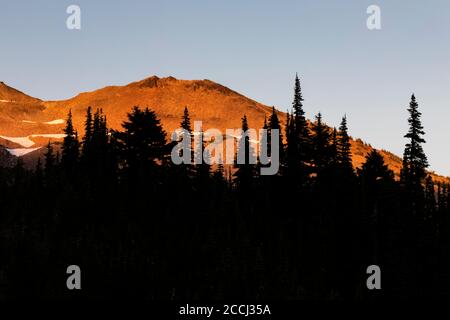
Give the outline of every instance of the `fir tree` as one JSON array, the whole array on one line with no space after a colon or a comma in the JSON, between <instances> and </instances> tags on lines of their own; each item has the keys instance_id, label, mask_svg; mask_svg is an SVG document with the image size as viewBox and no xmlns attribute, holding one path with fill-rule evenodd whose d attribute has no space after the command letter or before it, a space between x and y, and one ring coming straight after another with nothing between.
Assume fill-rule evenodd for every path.
<instances>
[{"instance_id":1,"label":"fir tree","mask_svg":"<svg viewBox=\"0 0 450 320\"><path fill-rule=\"evenodd\" d=\"M336 127L334 127L331 135L330 152L330 166L335 169L337 168L339 163L338 150L338 133Z\"/></svg>"},{"instance_id":2,"label":"fir tree","mask_svg":"<svg viewBox=\"0 0 450 320\"><path fill-rule=\"evenodd\" d=\"M246 133L249 128L246 115L244 115L242 119L242 133L243 135L240 139L238 149L238 153L244 156L243 163L236 163L237 170L235 174L236 179L236 183L240 191L246 192L250 191L253 181L255 174L255 165L251 163L250 159L253 154L254 156L254 151L250 143L250 138Z\"/></svg>"},{"instance_id":3,"label":"fir tree","mask_svg":"<svg viewBox=\"0 0 450 320\"><path fill-rule=\"evenodd\" d=\"M324 125L322 121L322 116L320 112L316 116L316 120L313 124L312 129L312 139L311 137L312 144L312 161L316 173L319 173L326 167L330 164L331 160L330 133L328 127Z\"/></svg>"},{"instance_id":4,"label":"fir tree","mask_svg":"<svg viewBox=\"0 0 450 320\"><path fill-rule=\"evenodd\" d=\"M189 139L190 143L189 145L190 151L190 157L191 161L193 160L196 155L195 156L195 151L193 148L193 131L191 126L191 122L189 112L187 107L185 107L184 110L182 120L179 126L187 132L183 133L183 137L180 137L180 141L183 139ZM184 173L189 175L192 174L192 167L193 166L184 164L183 163L182 168L186 169ZM183 156L182 151L183 153L182 149L180 152L180 156ZM184 136L185 133L188 136ZM203 138L203 133L202 136Z\"/></svg>"},{"instance_id":5,"label":"fir tree","mask_svg":"<svg viewBox=\"0 0 450 320\"><path fill-rule=\"evenodd\" d=\"M301 156L302 160L307 160L307 155L309 143L309 131L308 124L305 117L305 113L303 109L303 98L300 85L300 80L296 74L294 93L293 107L294 119L294 129L296 137L298 140L299 155Z\"/></svg>"},{"instance_id":6,"label":"fir tree","mask_svg":"<svg viewBox=\"0 0 450 320\"><path fill-rule=\"evenodd\" d=\"M82 158L86 160L90 157L91 150L92 146L93 124L92 112L92 108L89 106L87 109L86 114L85 127L85 131L84 136L82 142Z\"/></svg>"},{"instance_id":7,"label":"fir tree","mask_svg":"<svg viewBox=\"0 0 450 320\"><path fill-rule=\"evenodd\" d=\"M191 121L190 119L189 112L187 106L184 109L184 111L181 124L180 123L181 128L186 130L191 133L192 133Z\"/></svg>"},{"instance_id":8,"label":"fir tree","mask_svg":"<svg viewBox=\"0 0 450 320\"><path fill-rule=\"evenodd\" d=\"M428 166L428 161L423 149L422 144L426 142L423 137L425 133L421 121L421 114L418 109L418 104L413 93L408 110L410 115L408 120L409 126L409 131L404 137L410 140L405 146L405 149L403 159L403 167L401 175L403 183L414 189L422 189L421 185L427 174L426 170Z\"/></svg>"},{"instance_id":9,"label":"fir tree","mask_svg":"<svg viewBox=\"0 0 450 320\"><path fill-rule=\"evenodd\" d=\"M70 109L68 116L68 118L66 122L66 126L64 130L65 135L62 147L62 153L61 162L63 167L68 171L73 171L77 163L79 155L79 143L77 133L73 126L72 119L72 113Z\"/></svg>"},{"instance_id":10,"label":"fir tree","mask_svg":"<svg viewBox=\"0 0 450 320\"><path fill-rule=\"evenodd\" d=\"M210 176L211 171L211 167L210 163L211 159L209 153L205 148L204 135L202 130L198 133L198 137L200 142L198 146L196 146L195 154L194 156L196 160L197 164L195 166L195 174L198 185L200 189L204 189Z\"/></svg>"},{"instance_id":11,"label":"fir tree","mask_svg":"<svg viewBox=\"0 0 450 320\"><path fill-rule=\"evenodd\" d=\"M169 146L166 142L166 134L161 125L159 120L154 112L147 108L143 110L136 106L127 115L127 121L123 122L122 126L124 131L115 133L115 137L119 146L122 160L122 167L128 170L135 179L140 172L149 172L159 164L165 163L170 152Z\"/></svg>"},{"instance_id":12,"label":"fir tree","mask_svg":"<svg viewBox=\"0 0 450 320\"><path fill-rule=\"evenodd\" d=\"M304 183L308 174L308 164L310 160L310 135L308 125L303 108L303 99L300 82L298 75L296 75L294 89L294 97L292 105L293 113L290 119L290 129L289 127L290 138L288 142L288 156L291 163L287 165L291 167L291 171L299 180L300 184Z\"/></svg>"},{"instance_id":13,"label":"fir tree","mask_svg":"<svg viewBox=\"0 0 450 320\"><path fill-rule=\"evenodd\" d=\"M272 151L271 148L272 134L272 130L276 129L279 133L279 148L280 158L282 161L284 152L283 151L283 137L281 129L281 125L276 112L275 107L272 107L272 112L269 118L268 125L267 123L268 135L268 153L270 157Z\"/></svg>"},{"instance_id":14,"label":"fir tree","mask_svg":"<svg viewBox=\"0 0 450 320\"><path fill-rule=\"evenodd\" d=\"M337 149L339 165L345 174L352 175L354 171L353 170L352 160L351 153L351 149L350 138L348 134L347 119L344 115L341 122L337 138Z\"/></svg>"},{"instance_id":15,"label":"fir tree","mask_svg":"<svg viewBox=\"0 0 450 320\"><path fill-rule=\"evenodd\" d=\"M213 174L213 177L216 182L220 184L223 184L225 181L225 174L224 167L222 159L219 158L218 161L217 167Z\"/></svg>"},{"instance_id":16,"label":"fir tree","mask_svg":"<svg viewBox=\"0 0 450 320\"><path fill-rule=\"evenodd\" d=\"M392 170L390 170L387 164L385 164L383 156L376 150L374 148L371 152L366 155L365 161L362 166L358 171L359 176L363 179L364 183L371 185L381 182L385 182L387 181L394 182L394 174Z\"/></svg>"}]
</instances>

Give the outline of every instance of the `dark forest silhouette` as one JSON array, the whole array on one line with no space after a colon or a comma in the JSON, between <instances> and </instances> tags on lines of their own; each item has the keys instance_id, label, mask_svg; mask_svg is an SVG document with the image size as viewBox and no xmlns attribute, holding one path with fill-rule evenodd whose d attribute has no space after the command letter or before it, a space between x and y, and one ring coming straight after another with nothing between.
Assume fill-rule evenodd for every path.
<instances>
[{"instance_id":1,"label":"dark forest silhouette","mask_svg":"<svg viewBox=\"0 0 450 320\"><path fill-rule=\"evenodd\" d=\"M278 119L275 109L264 124L253 124L270 130L281 129L281 122L286 121L281 141L279 174L272 176L259 176L258 164L235 164L232 169L204 164L175 166L170 159L171 146L156 114L150 109L132 108L120 131L109 130L103 110L87 109L83 139L79 139L69 112L61 151L56 152L49 142L44 159L40 159L34 171L25 170L19 157L16 168L0 168L0 298L32 297L39 298L109 298L118 297L160 300L247 298L252 299L345 299L450 298L450 186L435 184L426 171L428 164L422 146L425 141L416 98L412 96L409 109L409 125L401 178L397 182L378 151L371 151L360 169L353 170L346 116L337 130L326 126L320 113L310 126L305 117L300 81L296 76L293 106L286 120ZM82 271L82 291L69 291L66 287L66 267L72 264L79 265ZM369 291L366 286L366 267L380 265L382 276L382 290ZM188 108L180 117L180 127L192 133ZM252 122L243 114L242 129L248 128ZM246 150L252 147L248 141L243 142Z\"/></svg>"}]
</instances>

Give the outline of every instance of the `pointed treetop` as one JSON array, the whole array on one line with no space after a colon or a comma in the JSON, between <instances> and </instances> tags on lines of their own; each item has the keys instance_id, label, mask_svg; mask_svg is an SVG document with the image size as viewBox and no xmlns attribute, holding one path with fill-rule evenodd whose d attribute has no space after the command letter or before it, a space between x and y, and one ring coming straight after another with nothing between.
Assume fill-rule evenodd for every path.
<instances>
[{"instance_id":1,"label":"pointed treetop","mask_svg":"<svg viewBox=\"0 0 450 320\"><path fill-rule=\"evenodd\" d=\"M182 129L189 131L187 132L192 132L191 122L188 109L187 106L185 106L183 114L182 121L180 125Z\"/></svg>"}]
</instances>

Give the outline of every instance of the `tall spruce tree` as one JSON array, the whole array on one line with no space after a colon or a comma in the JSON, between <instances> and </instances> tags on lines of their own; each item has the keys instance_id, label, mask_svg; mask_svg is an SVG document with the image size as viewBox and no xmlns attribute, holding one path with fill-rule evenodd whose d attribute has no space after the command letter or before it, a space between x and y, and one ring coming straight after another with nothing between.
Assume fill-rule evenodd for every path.
<instances>
[{"instance_id":1,"label":"tall spruce tree","mask_svg":"<svg viewBox=\"0 0 450 320\"><path fill-rule=\"evenodd\" d=\"M195 175L197 183L199 188L204 190L207 185L208 179L210 178L211 168L210 161L211 161L209 152L205 150L205 145L203 129L199 131L201 132L198 132L199 144L200 145L196 146L195 155L194 155L197 163L195 166Z\"/></svg>"},{"instance_id":2,"label":"tall spruce tree","mask_svg":"<svg viewBox=\"0 0 450 320\"><path fill-rule=\"evenodd\" d=\"M78 135L76 131L73 126L72 119L72 113L70 109L66 123L66 126L64 130L65 136L63 141L62 150L61 163L63 167L66 171L73 171L77 164L78 159L79 155L79 147Z\"/></svg>"},{"instance_id":3,"label":"tall spruce tree","mask_svg":"<svg viewBox=\"0 0 450 320\"><path fill-rule=\"evenodd\" d=\"M187 132L182 135L186 134L187 136L180 137L180 141L182 139L189 139L190 141L189 147L190 153L190 157L191 161L194 159L195 155L195 151L193 148L193 130L191 125L191 121L188 108L187 109L187 105L184 109L184 110L181 123L180 122L180 127L186 131ZM185 174L191 174L192 168L192 166L190 165L183 164L181 168L185 169ZM181 153L180 156L184 156Z\"/></svg>"},{"instance_id":4,"label":"tall spruce tree","mask_svg":"<svg viewBox=\"0 0 450 320\"><path fill-rule=\"evenodd\" d=\"M316 120L313 124L312 129L312 136L311 140L312 144L312 163L314 166L314 170L317 175L326 167L330 164L331 160L331 147L330 140L331 138L329 130L327 126L323 124L322 120L322 116L320 112L315 116Z\"/></svg>"},{"instance_id":5,"label":"tall spruce tree","mask_svg":"<svg viewBox=\"0 0 450 320\"><path fill-rule=\"evenodd\" d=\"M181 125L180 123L181 128L186 130L191 133L192 133L191 121L190 118L189 111L187 107L187 105L184 109L182 120Z\"/></svg>"},{"instance_id":6,"label":"tall spruce tree","mask_svg":"<svg viewBox=\"0 0 450 320\"><path fill-rule=\"evenodd\" d=\"M253 184L253 180L255 176L255 164L252 164L250 160L251 155L254 155L254 150L251 145L249 136L245 134L249 129L246 115L244 115L242 119L242 131L243 135L240 139L238 145L238 151L243 157L243 163L238 163L239 158L237 158L235 167L236 166L237 170L235 174L236 180L236 184L239 190L245 192L250 191Z\"/></svg>"},{"instance_id":7,"label":"tall spruce tree","mask_svg":"<svg viewBox=\"0 0 450 320\"><path fill-rule=\"evenodd\" d=\"M426 142L423 136L425 133L421 121L421 113L418 109L418 104L413 93L408 110L410 116L408 120L409 126L408 132L404 137L410 140L405 146L403 161L403 166L401 174L402 182L413 189L422 189L422 183L427 175L426 170L428 166L428 161L423 149L422 145Z\"/></svg>"},{"instance_id":8,"label":"tall spruce tree","mask_svg":"<svg viewBox=\"0 0 450 320\"><path fill-rule=\"evenodd\" d=\"M309 173L308 168L310 160L310 150L311 146L310 139L310 134L308 125L303 108L303 99L300 82L297 74L296 73L294 89L294 97L292 105L292 114L289 120L289 136L287 136L287 163L289 174L293 178L302 186L306 181Z\"/></svg>"},{"instance_id":9,"label":"tall spruce tree","mask_svg":"<svg viewBox=\"0 0 450 320\"><path fill-rule=\"evenodd\" d=\"M330 166L335 169L337 168L339 163L338 150L338 133L336 127L334 127L331 135L330 150Z\"/></svg>"},{"instance_id":10,"label":"tall spruce tree","mask_svg":"<svg viewBox=\"0 0 450 320\"><path fill-rule=\"evenodd\" d=\"M87 109L86 114L85 127L85 131L84 136L82 140L82 148L81 157L82 157L84 161L88 161L88 159L91 155L92 149L92 141L93 127L92 108L89 106Z\"/></svg>"},{"instance_id":11,"label":"tall spruce tree","mask_svg":"<svg viewBox=\"0 0 450 320\"><path fill-rule=\"evenodd\" d=\"M107 155L108 149L108 143L109 137L107 125L106 115L104 115L102 109L97 109L94 115L94 118L92 126L92 132L91 143L90 141L92 152L96 162L103 163Z\"/></svg>"},{"instance_id":12,"label":"tall spruce tree","mask_svg":"<svg viewBox=\"0 0 450 320\"><path fill-rule=\"evenodd\" d=\"M272 135L273 130L278 130L279 134L279 143L278 141L279 149L280 159L282 162L284 157L283 142L283 135L282 133L280 121L278 117L276 112L275 107L272 107L272 112L269 118L269 120L267 124L268 134L268 153L270 156L272 151L271 148L271 144L273 133Z\"/></svg>"},{"instance_id":13,"label":"tall spruce tree","mask_svg":"<svg viewBox=\"0 0 450 320\"><path fill-rule=\"evenodd\" d=\"M352 162L351 149L350 138L348 133L347 119L345 115L342 119L339 129L337 139L337 147L339 166L343 171L346 175L350 175L354 174Z\"/></svg>"}]
</instances>

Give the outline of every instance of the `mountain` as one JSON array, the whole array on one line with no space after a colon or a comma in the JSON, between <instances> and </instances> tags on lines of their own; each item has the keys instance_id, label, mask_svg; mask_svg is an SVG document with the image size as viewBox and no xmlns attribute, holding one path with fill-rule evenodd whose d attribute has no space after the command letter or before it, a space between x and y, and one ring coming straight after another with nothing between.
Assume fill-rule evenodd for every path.
<instances>
[{"instance_id":1,"label":"mountain","mask_svg":"<svg viewBox=\"0 0 450 320\"><path fill-rule=\"evenodd\" d=\"M22 92L10 87L3 82L0 82L0 101L3 103L29 104L38 104L42 101L41 100L31 97L27 95Z\"/></svg>"},{"instance_id":2,"label":"mountain","mask_svg":"<svg viewBox=\"0 0 450 320\"><path fill-rule=\"evenodd\" d=\"M118 130L127 113L134 106L148 107L154 110L162 120L165 130L170 133L179 126L181 116L186 105L189 109L192 120L202 120L204 125L205 129L214 127L223 130L227 128L240 128L242 115L246 113L251 125L258 128L262 126L265 115L269 114L270 108L210 80L178 80L172 77L160 78L154 76L149 78L123 86L112 86L91 92L81 94L69 100L50 102L45 102L46 112L53 115L53 118L65 118L69 109L72 110L75 126L80 126L84 121L86 107L101 108L107 116L109 125Z\"/></svg>"},{"instance_id":3,"label":"mountain","mask_svg":"<svg viewBox=\"0 0 450 320\"><path fill-rule=\"evenodd\" d=\"M19 145L28 148L45 145L49 139L56 140L60 138L68 112L72 111L74 125L82 135L86 109L89 105L94 109L101 108L107 116L108 125L114 129L120 129L124 119L133 106L148 107L154 110L160 118L166 132L170 133L179 126L181 116L186 105L188 107L192 120L202 120L204 130L211 128L216 128L224 132L226 128L240 128L242 115L246 114L249 122L249 126L253 128L261 128L265 118L270 115L272 108L242 95L224 86L209 80L179 80L172 77L162 78L154 76L122 86L109 86L95 91L82 93L70 99L58 101L43 101L29 96L2 83L0 87L0 145L10 148ZM371 146L358 139L352 141L352 153L355 167L359 167L364 160L365 155L372 150ZM402 164L401 158L387 151L381 151L389 167L398 175ZM278 111L280 120L284 123L286 118L286 114ZM33 153L43 153L38 150L25 157L29 159ZM445 179L435 175L436 180Z\"/></svg>"}]
</instances>

